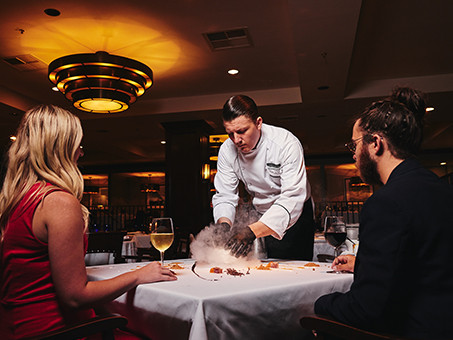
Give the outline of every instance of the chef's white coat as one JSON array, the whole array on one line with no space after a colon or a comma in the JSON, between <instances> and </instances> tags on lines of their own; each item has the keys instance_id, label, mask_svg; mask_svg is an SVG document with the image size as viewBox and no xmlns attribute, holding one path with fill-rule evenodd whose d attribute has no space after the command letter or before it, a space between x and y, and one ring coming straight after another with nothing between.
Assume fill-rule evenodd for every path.
<instances>
[{"instance_id":1,"label":"chef's white coat","mask_svg":"<svg viewBox=\"0 0 453 340\"><path fill-rule=\"evenodd\" d=\"M278 239L282 238L287 230L298 220L302 212L304 203L311 195L311 190L307 177L302 146L299 140L291 133L285 129L265 124L262 124L261 137L255 148L248 153L243 153L239 151L232 141L228 139L221 145L218 156L217 171L214 180L216 192L212 199L213 207L214 221L218 221L219 217L225 217L234 222L236 210L239 199L238 185L239 181L243 182L247 191L251 194L253 206L262 215L260 221L270 228L278 235Z\"/></svg>"}]
</instances>

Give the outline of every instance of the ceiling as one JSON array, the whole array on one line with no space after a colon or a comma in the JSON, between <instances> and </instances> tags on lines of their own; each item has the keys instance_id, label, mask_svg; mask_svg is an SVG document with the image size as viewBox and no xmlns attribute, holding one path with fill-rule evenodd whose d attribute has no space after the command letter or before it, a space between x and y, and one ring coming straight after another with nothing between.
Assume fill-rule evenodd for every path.
<instances>
[{"instance_id":1,"label":"ceiling","mask_svg":"<svg viewBox=\"0 0 453 340\"><path fill-rule=\"evenodd\" d=\"M231 0L227 1L205 0L145 1L93 0L41 1L23 0L19 2L2 2L0 7L0 145L5 149L24 111L39 103L52 103L69 109L81 118L85 134L83 143L85 152L81 164L86 166L156 162L164 162L166 148L159 142L166 137L161 123L204 119L213 127L213 133L224 133L219 114L224 102L233 94L246 94L255 99L265 122L285 127L300 137L308 159L345 154L344 143L350 139L351 117L372 101L389 94L395 85L411 86L429 93L429 104L436 109L428 114L423 148L426 153L449 155L453 165L453 113L451 107L453 96L453 0L397 0L393 1L357 0ZM129 110L114 115L90 114L74 109L61 93L53 92L47 76L47 66L52 60L68 54L93 53L100 50L138 60L153 68L154 84ZM250 37L251 46L213 51L202 34L247 27ZM35 60L21 69L15 68L2 59L18 56ZM46 8L56 8L61 14L55 17L44 14ZM241 72L234 77L227 74L229 68L236 68Z\"/></svg>"}]
</instances>

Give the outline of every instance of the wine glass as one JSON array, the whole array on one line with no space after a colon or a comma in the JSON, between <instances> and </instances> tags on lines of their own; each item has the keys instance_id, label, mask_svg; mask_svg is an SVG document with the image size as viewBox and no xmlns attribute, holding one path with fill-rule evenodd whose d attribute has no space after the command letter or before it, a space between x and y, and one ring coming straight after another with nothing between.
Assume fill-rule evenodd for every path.
<instances>
[{"instance_id":1,"label":"wine glass","mask_svg":"<svg viewBox=\"0 0 453 340\"><path fill-rule=\"evenodd\" d=\"M153 246L160 252L161 258L161 264L163 267L164 261L164 252L172 245L174 238L174 231L172 219L168 217L164 217L160 218L154 218L150 225L150 239Z\"/></svg>"},{"instance_id":2,"label":"wine glass","mask_svg":"<svg viewBox=\"0 0 453 340\"><path fill-rule=\"evenodd\" d=\"M347 234L346 230L346 226L341 216L328 216L325 218L324 229L324 235L327 242L335 248L335 257L339 257L339 249L342 244L346 241Z\"/></svg>"}]
</instances>

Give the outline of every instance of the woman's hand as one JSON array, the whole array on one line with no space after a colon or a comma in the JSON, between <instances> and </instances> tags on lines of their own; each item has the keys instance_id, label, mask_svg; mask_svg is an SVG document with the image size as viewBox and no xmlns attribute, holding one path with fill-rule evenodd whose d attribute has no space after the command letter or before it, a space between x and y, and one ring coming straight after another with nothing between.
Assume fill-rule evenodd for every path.
<instances>
[{"instance_id":1,"label":"woman's hand","mask_svg":"<svg viewBox=\"0 0 453 340\"><path fill-rule=\"evenodd\" d=\"M161 266L160 262L151 262L151 263L137 270L138 280L137 284L149 283L161 281L168 281L177 280L176 274L169 269Z\"/></svg>"},{"instance_id":2,"label":"woman's hand","mask_svg":"<svg viewBox=\"0 0 453 340\"><path fill-rule=\"evenodd\" d=\"M356 257L353 255L341 255L334 259L334 260L332 264L332 269L336 270L337 271L341 271L354 272L354 268L355 262Z\"/></svg>"}]
</instances>

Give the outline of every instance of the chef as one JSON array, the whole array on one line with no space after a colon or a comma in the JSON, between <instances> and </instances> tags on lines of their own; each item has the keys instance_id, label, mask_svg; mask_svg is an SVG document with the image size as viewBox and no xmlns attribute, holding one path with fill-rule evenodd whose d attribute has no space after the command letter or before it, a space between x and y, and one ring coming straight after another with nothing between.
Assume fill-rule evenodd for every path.
<instances>
[{"instance_id":1,"label":"chef","mask_svg":"<svg viewBox=\"0 0 453 340\"><path fill-rule=\"evenodd\" d=\"M216 175L214 181L216 193L212 198L214 221L225 229L232 227L231 234L226 246L237 257L247 255L256 238L264 238L268 258L312 260L314 235L313 204L304 161L303 149L299 140L290 132L282 128L264 124L253 99L244 95L237 95L228 99L223 108L223 123L229 138L222 145L219 151ZM241 228L234 225L239 198L238 186L241 181L250 195L253 208L257 211L259 219Z\"/></svg>"}]
</instances>

